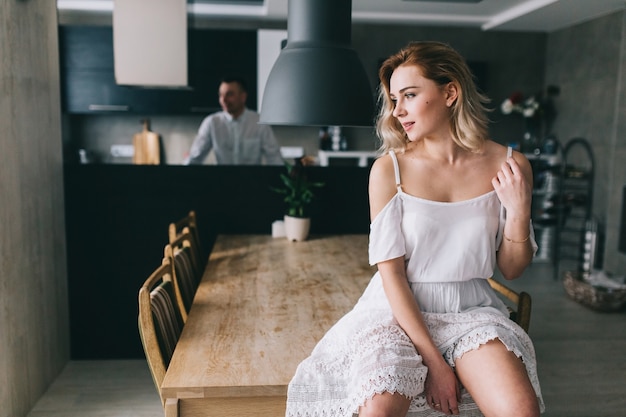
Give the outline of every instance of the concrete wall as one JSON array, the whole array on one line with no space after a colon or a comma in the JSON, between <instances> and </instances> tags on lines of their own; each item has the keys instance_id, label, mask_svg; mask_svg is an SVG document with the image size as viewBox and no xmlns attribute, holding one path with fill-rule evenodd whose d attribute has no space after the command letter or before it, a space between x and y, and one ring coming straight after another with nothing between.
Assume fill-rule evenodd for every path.
<instances>
[{"instance_id":1,"label":"concrete wall","mask_svg":"<svg viewBox=\"0 0 626 417\"><path fill-rule=\"evenodd\" d=\"M62 169L56 1L1 1L0 6L0 405L0 417L24 417L69 359L68 309Z\"/></svg>"},{"instance_id":2,"label":"concrete wall","mask_svg":"<svg viewBox=\"0 0 626 417\"><path fill-rule=\"evenodd\" d=\"M618 244L623 187L626 183L626 170L623 163L626 157L626 76L626 12L618 12L594 20L549 34L547 44L546 83L560 85L561 93L555 102L559 113L554 126L561 142L565 143L573 137L583 137L591 143L595 161L595 171L593 213L603 226L606 232L604 255L604 269L617 274L626 274L626 255L619 253ZM581 157L578 164L585 164Z\"/></svg>"},{"instance_id":3,"label":"concrete wall","mask_svg":"<svg viewBox=\"0 0 626 417\"><path fill-rule=\"evenodd\" d=\"M621 44L616 52L619 57L619 77L617 81L617 94L614 107L615 120L611 134L611 140L609 164L610 168L609 174L609 189L607 199L607 229L605 257L607 261L605 266L609 270L622 275L626 274L626 254L618 251L618 246L620 230L626 231L626 224L622 224L621 214L626 207L622 207L623 196L626 183L626 168L624 164L626 160L626 11L621 16Z\"/></svg>"}]
</instances>

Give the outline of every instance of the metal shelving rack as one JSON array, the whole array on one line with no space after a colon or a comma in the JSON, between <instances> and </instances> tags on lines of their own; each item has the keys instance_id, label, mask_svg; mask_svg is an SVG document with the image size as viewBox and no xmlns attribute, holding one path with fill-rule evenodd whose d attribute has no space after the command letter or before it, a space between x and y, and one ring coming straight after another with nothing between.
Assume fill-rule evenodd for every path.
<instances>
[{"instance_id":1,"label":"metal shelving rack","mask_svg":"<svg viewBox=\"0 0 626 417\"><path fill-rule=\"evenodd\" d=\"M557 215L554 207L560 192L560 187L561 163L562 159L561 150L557 149L556 153L550 154L534 154L526 153L525 155L531 164L533 172L533 192L531 214L535 236L539 249L533 261L534 262L553 262L556 233Z\"/></svg>"},{"instance_id":2,"label":"metal shelving rack","mask_svg":"<svg viewBox=\"0 0 626 417\"><path fill-rule=\"evenodd\" d=\"M585 238L586 232L590 230L590 225L593 221L592 211L593 199L594 165L594 159L591 146L588 141L582 138L573 138L563 146L563 160L561 165L560 184L560 190L556 205L557 221L557 230L555 242L554 265L554 276L557 280L562 269L576 272L582 272L585 264Z\"/></svg>"}]
</instances>

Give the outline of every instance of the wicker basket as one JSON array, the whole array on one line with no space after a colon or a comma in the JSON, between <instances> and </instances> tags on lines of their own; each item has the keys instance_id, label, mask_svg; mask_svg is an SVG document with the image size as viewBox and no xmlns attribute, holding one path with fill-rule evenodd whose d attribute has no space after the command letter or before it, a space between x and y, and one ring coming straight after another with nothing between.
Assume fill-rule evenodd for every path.
<instances>
[{"instance_id":1,"label":"wicker basket","mask_svg":"<svg viewBox=\"0 0 626 417\"><path fill-rule=\"evenodd\" d=\"M566 293L574 300L592 309L605 312L611 312L620 310L626 306L626 290L618 289L614 289L598 286L594 286L582 280L579 273L571 271L565 271L563 278L563 283Z\"/></svg>"}]
</instances>

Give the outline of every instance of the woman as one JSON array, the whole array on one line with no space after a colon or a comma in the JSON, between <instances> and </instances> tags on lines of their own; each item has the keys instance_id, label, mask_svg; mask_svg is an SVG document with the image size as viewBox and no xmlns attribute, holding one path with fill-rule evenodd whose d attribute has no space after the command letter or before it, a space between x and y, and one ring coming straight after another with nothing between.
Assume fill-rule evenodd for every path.
<instances>
[{"instance_id":1,"label":"woman","mask_svg":"<svg viewBox=\"0 0 626 417\"><path fill-rule=\"evenodd\" d=\"M435 42L414 42L386 60L379 71L381 107L377 127L384 154L372 166L369 185L371 220L369 258L379 268L356 306L334 326L317 345L309 358L302 362L289 386L287 416L435 416L439 415L494 416L537 416L544 409L537 376L534 349L528 335L508 317L507 309L485 280L493 275L496 263L505 279L519 278L537 250L530 220L532 177L530 164L520 153L515 153L487 138L486 98L478 94L470 72L462 57L449 46Z\"/></svg>"}]
</instances>

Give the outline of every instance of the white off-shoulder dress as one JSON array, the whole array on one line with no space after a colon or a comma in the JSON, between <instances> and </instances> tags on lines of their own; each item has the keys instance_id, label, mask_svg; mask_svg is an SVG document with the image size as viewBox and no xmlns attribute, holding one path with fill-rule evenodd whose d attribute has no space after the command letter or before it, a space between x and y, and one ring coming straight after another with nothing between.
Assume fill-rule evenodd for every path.
<instances>
[{"instance_id":1,"label":"white off-shoulder dress","mask_svg":"<svg viewBox=\"0 0 626 417\"><path fill-rule=\"evenodd\" d=\"M369 260L372 264L399 257L405 258L408 281L432 336L442 355L451 366L464 354L491 340L498 339L510 350L523 360L543 412L544 408L536 368L536 361L533 344L523 329L509 319L506 307L491 288L486 279L493 276L496 260L496 252L502 240L505 215L495 191L464 201L448 203L426 200L404 193L401 187L397 158L390 152L395 168L397 193L370 224ZM430 408L423 393L427 369L413 344L394 318L383 288L380 274L376 272L356 305L327 332L308 357L299 366L288 388L287 417L351 417L357 414L360 406L376 394L386 392L399 393L413 399L406 417L445 416ZM469 394L463 389L463 400L459 408L463 416L482 416ZM537 246L530 226L532 244L536 252Z\"/></svg>"}]
</instances>

